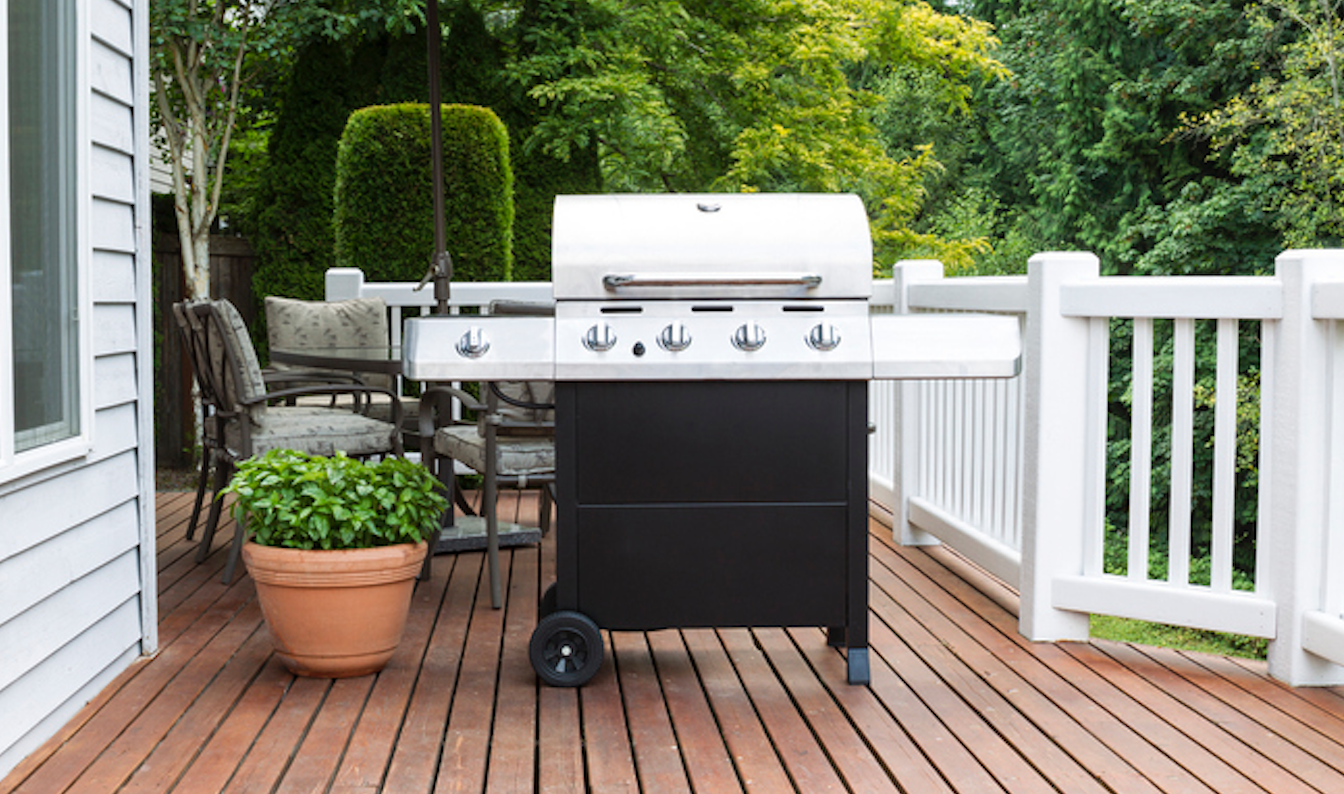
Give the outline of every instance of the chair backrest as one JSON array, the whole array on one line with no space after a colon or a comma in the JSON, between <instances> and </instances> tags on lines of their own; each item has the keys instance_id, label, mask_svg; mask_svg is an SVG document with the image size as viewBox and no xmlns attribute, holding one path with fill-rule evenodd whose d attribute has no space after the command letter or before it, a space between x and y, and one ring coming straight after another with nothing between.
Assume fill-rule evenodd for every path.
<instances>
[{"instance_id":1,"label":"chair backrest","mask_svg":"<svg viewBox=\"0 0 1344 794\"><path fill-rule=\"evenodd\" d=\"M183 301L172 304L171 309L181 337L181 343L189 358L193 371L194 377L204 398L205 385L201 381L207 377L205 361L202 356L201 346L188 317L191 301Z\"/></svg>"},{"instance_id":2,"label":"chair backrest","mask_svg":"<svg viewBox=\"0 0 1344 794\"><path fill-rule=\"evenodd\" d=\"M539 426L554 422L555 387L553 381L502 381L495 384L502 401L498 411L503 417L516 423L525 423ZM513 400L520 404L510 403L509 400Z\"/></svg>"},{"instance_id":3,"label":"chair backrest","mask_svg":"<svg viewBox=\"0 0 1344 794\"><path fill-rule=\"evenodd\" d=\"M316 350L334 348L383 347L389 344L388 311L382 298L362 298L338 301L306 301L269 295L264 300L268 330L268 340L272 349ZM392 376L362 373L359 378L368 385L392 388ZM284 364L273 364L274 369L286 369Z\"/></svg>"},{"instance_id":4,"label":"chair backrest","mask_svg":"<svg viewBox=\"0 0 1344 794\"><path fill-rule=\"evenodd\" d=\"M500 408L500 413L505 417L517 422L540 424L554 421L554 383L550 381L504 381L497 384L498 392L506 401ZM501 299L492 301L487 309L491 315L535 316L555 316L555 304ZM509 404L509 398L524 405Z\"/></svg>"},{"instance_id":5,"label":"chair backrest","mask_svg":"<svg viewBox=\"0 0 1344 794\"><path fill-rule=\"evenodd\" d=\"M208 446L218 444L222 436L220 422L224 421L226 412L219 402L219 391L215 386L215 379L210 371L203 336L195 327L191 300L172 304L172 312L180 333L181 341L190 361L202 411L202 442Z\"/></svg>"},{"instance_id":6,"label":"chair backrest","mask_svg":"<svg viewBox=\"0 0 1344 794\"><path fill-rule=\"evenodd\" d=\"M265 410L264 402L247 403L265 396L266 386L245 322L229 300L203 300L185 305L183 313L192 332L193 363L196 367L203 400L209 399L221 412L257 414Z\"/></svg>"}]
</instances>

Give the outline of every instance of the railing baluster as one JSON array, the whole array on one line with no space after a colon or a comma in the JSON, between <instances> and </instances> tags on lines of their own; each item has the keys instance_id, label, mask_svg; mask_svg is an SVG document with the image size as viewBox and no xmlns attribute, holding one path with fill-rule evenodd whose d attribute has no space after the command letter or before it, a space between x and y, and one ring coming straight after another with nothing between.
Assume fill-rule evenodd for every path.
<instances>
[{"instance_id":1,"label":"railing baluster","mask_svg":"<svg viewBox=\"0 0 1344 794\"><path fill-rule=\"evenodd\" d=\"M1238 441L1237 411L1238 407L1238 320L1224 318L1217 321L1217 351L1215 407L1213 498L1211 538L1212 588L1219 592L1230 592L1232 588L1233 542L1235 507L1235 464Z\"/></svg>"},{"instance_id":2,"label":"railing baluster","mask_svg":"<svg viewBox=\"0 0 1344 794\"><path fill-rule=\"evenodd\" d=\"M1168 531L1168 581L1182 585L1190 584L1191 532L1191 517L1193 474L1193 413L1195 321L1187 317L1174 320L1174 348L1172 382L1172 422L1170 444L1170 485Z\"/></svg>"},{"instance_id":3,"label":"railing baluster","mask_svg":"<svg viewBox=\"0 0 1344 794\"><path fill-rule=\"evenodd\" d=\"M1255 593L1271 595L1274 590L1271 556L1273 527L1271 522L1273 465L1270 453L1278 443L1272 420L1276 407L1274 396L1277 386L1275 349L1277 344L1278 322L1262 322L1260 352L1261 359L1260 392L1260 442L1257 465L1257 531L1255 555Z\"/></svg>"},{"instance_id":4,"label":"railing baluster","mask_svg":"<svg viewBox=\"0 0 1344 794\"><path fill-rule=\"evenodd\" d=\"M1098 317L1089 321L1088 385L1089 391L1088 403L1087 436L1082 440L1085 447L1084 459L1093 467L1084 481L1084 518L1083 571L1085 576L1099 576L1104 573L1105 521L1108 401L1109 397L1109 366L1110 318Z\"/></svg>"},{"instance_id":5,"label":"railing baluster","mask_svg":"<svg viewBox=\"0 0 1344 794\"><path fill-rule=\"evenodd\" d=\"M1131 433L1130 458L1128 560L1127 574L1130 579L1145 580L1148 574L1152 453L1153 327L1152 318L1140 317L1133 321Z\"/></svg>"},{"instance_id":6,"label":"railing baluster","mask_svg":"<svg viewBox=\"0 0 1344 794\"><path fill-rule=\"evenodd\" d=\"M1330 386L1330 466L1328 491L1330 503L1327 507L1327 558L1324 580L1323 609L1330 615L1344 618L1344 321L1330 320L1332 376Z\"/></svg>"}]
</instances>

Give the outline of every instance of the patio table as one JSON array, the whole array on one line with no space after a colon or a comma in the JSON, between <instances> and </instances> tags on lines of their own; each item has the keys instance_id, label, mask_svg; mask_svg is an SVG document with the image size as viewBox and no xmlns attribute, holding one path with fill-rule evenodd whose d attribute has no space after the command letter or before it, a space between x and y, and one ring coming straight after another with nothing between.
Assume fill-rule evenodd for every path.
<instances>
[{"instance_id":1,"label":"patio table","mask_svg":"<svg viewBox=\"0 0 1344 794\"><path fill-rule=\"evenodd\" d=\"M344 346L293 348L272 348L270 354L272 362L332 371L374 373L401 377L403 370L400 344L379 346ZM464 501L458 503L464 514L456 515L450 510L445 515L435 553L466 551L484 549L487 544L486 520L482 516L473 514ZM536 544L541 539L540 529L501 520L498 532L500 547ZM453 491L455 500L461 493L455 485ZM470 473L467 468L458 473Z\"/></svg>"},{"instance_id":2,"label":"patio table","mask_svg":"<svg viewBox=\"0 0 1344 794\"><path fill-rule=\"evenodd\" d=\"M401 349L399 345L381 345L383 346L339 347L276 348L270 350L271 360L276 363L330 370L373 373L400 376L402 372Z\"/></svg>"}]
</instances>

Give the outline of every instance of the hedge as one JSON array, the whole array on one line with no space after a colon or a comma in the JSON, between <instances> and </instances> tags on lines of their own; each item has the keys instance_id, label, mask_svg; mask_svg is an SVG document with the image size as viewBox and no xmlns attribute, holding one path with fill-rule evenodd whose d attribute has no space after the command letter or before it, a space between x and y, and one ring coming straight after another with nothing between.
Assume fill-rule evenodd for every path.
<instances>
[{"instance_id":1,"label":"hedge","mask_svg":"<svg viewBox=\"0 0 1344 794\"><path fill-rule=\"evenodd\" d=\"M424 103L369 107L352 112L338 146L333 220L336 265L361 268L370 281L418 281L426 271L434 248L429 108ZM444 176L448 247L454 262L454 281L505 281L511 279L514 206L507 131L496 115L487 108L465 105L443 105Z\"/></svg>"},{"instance_id":2,"label":"hedge","mask_svg":"<svg viewBox=\"0 0 1344 794\"><path fill-rule=\"evenodd\" d=\"M351 72L341 45L320 39L301 50L282 100L282 109L269 139L269 166L262 175L255 213L247 230L260 263L254 272L253 289L259 303L264 295L277 295L317 301L324 297L324 270L334 265L331 221L335 152L349 112L347 105Z\"/></svg>"}]
</instances>

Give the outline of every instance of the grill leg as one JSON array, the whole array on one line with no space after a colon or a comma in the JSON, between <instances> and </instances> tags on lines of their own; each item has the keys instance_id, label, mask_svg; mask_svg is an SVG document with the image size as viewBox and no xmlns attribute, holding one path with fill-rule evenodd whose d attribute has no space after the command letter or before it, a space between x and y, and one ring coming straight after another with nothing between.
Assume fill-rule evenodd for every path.
<instances>
[{"instance_id":1,"label":"grill leg","mask_svg":"<svg viewBox=\"0 0 1344 794\"><path fill-rule=\"evenodd\" d=\"M849 647L847 655L848 684L860 684L865 685L870 683L869 648L865 647Z\"/></svg>"}]
</instances>

